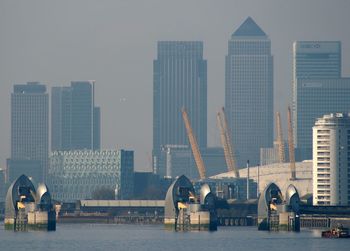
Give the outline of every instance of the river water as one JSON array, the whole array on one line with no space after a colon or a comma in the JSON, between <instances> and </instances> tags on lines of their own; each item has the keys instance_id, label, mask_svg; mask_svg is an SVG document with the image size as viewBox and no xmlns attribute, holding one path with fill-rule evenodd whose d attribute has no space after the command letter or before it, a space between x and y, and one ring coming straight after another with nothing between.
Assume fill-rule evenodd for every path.
<instances>
[{"instance_id":1,"label":"river water","mask_svg":"<svg viewBox=\"0 0 350 251\"><path fill-rule=\"evenodd\" d=\"M58 224L56 232L19 232L5 231L2 223L0 223L0 251L11 250L21 251L19 250L62 251L71 250L75 251L98 250L144 250L148 251L157 250L175 250L179 251L190 250L198 250L202 251L211 250L242 250L247 251L252 250L256 251L265 250L271 251L280 250L295 250L299 251L308 250L312 250L316 251L323 250L350 250L350 239L324 239L320 237L321 232L318 230L303 230L299 233L277 232L265 232L259 231L254 227L219 227L218 231L214 232L174 232L164 230L162 225L125 225L103 224Z\"/></svg>"}]
</instances>

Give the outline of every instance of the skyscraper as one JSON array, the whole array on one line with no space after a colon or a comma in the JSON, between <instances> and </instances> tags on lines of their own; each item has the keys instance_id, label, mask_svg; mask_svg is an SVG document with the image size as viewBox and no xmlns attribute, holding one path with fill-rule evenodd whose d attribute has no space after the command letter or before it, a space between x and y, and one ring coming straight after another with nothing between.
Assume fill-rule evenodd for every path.
<instances>
[{"instance_id":1,"label":"skyscraper","mask_svg":"<svg viewBox=\"0 0 350 251\"><path fill-rule=\"evenodd\" d=\"M293 43L293 83L299 78L307 79L314 78L341 78L341 41L297 41Z\"/></svg>"},{"instance_id":2,"label":"skyscraper","mask_svg":"<svg viewBox=\"0 0 350 251\"><path fill-rule=\"evenodd\" d=\"M293 43L293 125L297 160L312 159L312 127L316 119L328 113L345 112L349 109L350 102L348 98L349 88L349 79L341 79L341 43L338 41L298 41Z\"/></svg>"},{"instance_id":3,"label":"skyscraper","mask_svg":"<svg viewBox=\"0 0 350 251\"><path fill-rule=\"evenodd\" d=\"M51 147L53 151L58 150L94 149L98 150L100 147L100 111L99 107L94 107L94 81L76 81L71 83L71 87L52 87L52 103L51 107L52 111L52 118L51 122L52 132L51 131L52 138Z\"/></svg>"},{"instance_id":4,"label":"skyscraper","mask_svg":"<svg viewBox=\"0 0 350 251\"><path fill-rule=\"evenodd\" d=\"M35 82L29 82L26 84L22 84L14 85L14 89L11 95L11 159L7 161L11 179L11 173L19 173L31 176L38 182L42 181L45 179L48 167L48 96L45 85Z\"/></svg>"},{"instance_id":5,"label":"skyscraper","mask_svg":"<svg viewBox=\"0 0 350 251\"><path fill-rule=\"evenodd\" d=\"M259 164L260 152L260 148L272 147L273 143L273 58L271 54L271 41L265 33L255 22L250 16L243 23L232 35L228 43L228 54L226 58L225 93L225 107L232 137L232 141L236 150L238 167L242 167L248 159L253 166Z\"/></svg>"},{"instance_id":6,"label":"skyscraper","mask_svg":"<svg viewBox=\"0 0 350 251\"><path fill-rule=\"evenodd\" d=\"M163 177L166 173L164 160L161 157L161 150L164 145L188 145L188 140L184 124L181 113L181 108L185 107L189 115L190 120L200 148L207 147L207 62L203 58L203 43L198 41L160 41L157 46L157 58L153 64L154 81L153 92L153 163L154 171Z\"/></svg>"}]
</instances>

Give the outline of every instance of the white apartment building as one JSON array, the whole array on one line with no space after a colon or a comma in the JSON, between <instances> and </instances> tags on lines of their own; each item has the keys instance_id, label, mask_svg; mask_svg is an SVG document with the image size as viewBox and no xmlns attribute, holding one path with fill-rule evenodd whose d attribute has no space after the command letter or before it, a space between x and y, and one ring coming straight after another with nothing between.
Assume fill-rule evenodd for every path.
<instances>
[{"instance_id":1,"label":"white apartment building","mask_svg":"<svg viewBox=\"0 0 350 251\"><path fill-rule=\"evenodd\" d=\"M313 205L350 205L350 132L350 114L340 113L336 113L334 114L325 115L321 118L317 119L314 127L313 128Z\"/></svg>"}]
</instances>

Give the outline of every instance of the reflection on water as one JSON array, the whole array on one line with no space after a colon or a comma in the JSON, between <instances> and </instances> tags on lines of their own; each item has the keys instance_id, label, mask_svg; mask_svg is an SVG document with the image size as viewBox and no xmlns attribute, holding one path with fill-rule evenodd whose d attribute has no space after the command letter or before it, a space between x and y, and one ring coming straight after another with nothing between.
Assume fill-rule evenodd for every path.
<instances>
[{"instance_id":1,"label":"reflection on water","mask_svg":"<svg viewBox=\"0 0 350 251\"><path fill-rule=\"evenodd\" d=\"M145 250L149 251L154 250L225 250L266 250L270 251L285 250L328 250L345 250L344 248L350 245L350 239L322 239L320 230L303 230L299 233L281 232L265 232L259 231L254 227L221 227L215 232L179 232L165 231L162 225L124 225L102 224L57 224L57 232L17 232L5 231L2 222L0 225L0 250L48 250L53 251L57 250L61 251L66 250L82 251L89 250Z\"/></svg>"}]
</instances>

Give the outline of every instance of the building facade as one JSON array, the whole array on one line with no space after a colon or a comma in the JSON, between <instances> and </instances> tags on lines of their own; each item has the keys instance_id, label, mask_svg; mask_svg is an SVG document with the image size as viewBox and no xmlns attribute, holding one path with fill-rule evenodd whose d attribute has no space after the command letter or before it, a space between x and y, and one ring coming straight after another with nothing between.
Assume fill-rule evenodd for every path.
<instances>
[{"instance_id":1,"label":"building facade","mask_svg":"<svg viewBox=\"0 0 350 251\"><path fill-rule=\"evenodd\" d=\"M295 110L294 127L295 137L297 141L296 145L299 158L304 159L311 159L312 147L312 128L317 118L321 117L325 114L340 112L347 113L350 109L350 78L335 78L333 79L298 79L296 82L296 88L294 97L295 101Z\"/></svg>"},{"instance_id":2,"label":"building facade","mask_svg":"<svg viewBox=\"0 0 350 251\"><path fill-rule=\"evenodd\" d=\"M334 113L336 114L325 115L317 120L313 128L313 205L338 205L345 206L350 205L350 116L345 113Z\"/></svg>"},{"instance_id":3,"label":"building facade","mask_svg":"<svg viewBox=\"0 0 350 251\"><path fill-rule=\"evenodd\" d=\"M341 42L337 41L298 41L293 43L293 76L292 80L293 92L293 119L294 139L296 150L296 158L299 160L312 159L312 127L316 119L327 113L342 112L342 108L346 105L337 100L337 96L326 97L325 92L328 92L327 88L334 93L340 91L338 82L348 81L346 80L337 80L341 78ZM338 104L337 109L328 109L326 108L332 106L329 102ZM322 89L318 88L318 85L324 86L323 81L329 86ZM320 97L318 91L324 92ZM335 79L328 81L323 79ZM319 102L321 97L323 103ZM335 87L331 87L333 83ZM317 84L321 82L323 84ZM327 99L323 100L324 97Z\"/></svg>"},{"instance_id":4,"label":"building facade","mask_svg":"<svg viewBox=\"0 0 350 251\"><path fill-rule=\"evenodd\" d=\"M51 126L52 130L51 137L51 147L52 151L65 150L71 150L88 149L99 150L100 146L100 108L94 106L94 81L72 81L70 87L52 87L51 114Z\"/></svg>"},{"instance_id":5,"label":"building facade","mask_svg":"<svg viewBox=\"0 0 350 251\"><path fill-rule=\"evenodd\" d=\"M134 166L134 162L133 151L119 150L103 150L99 151L85 150L77 150L73 151L55 151L50 154L49 182L53 198L60 201L69 202L75 202L76 200L91 199L94 192L102 188L115 191L116 199L129 199L133 196Z\"/></svg>"},{"instance_id":6,"label":"building facade","mask_svg":"<svg viewBox=\"0 0 350 251\"><path fill-rule=\"evenodd\" d=\"M0 170L0 204L4 202L5 200L6 187L5 185L6 181L5 176L6 176L5 174L5 170L1 169ZM1 211L1 207L0 209Z\"/></svg>"},{"instance_id":7,"label":"building facade","mask_svg":"<svg viewBox=\"0 0 350 251\"><path fill-rule=\"evenodd\" d=\"M262 29L249 17L243 23L232 35L228 43L228 55L226 56L225 95L225 108L228 122L231 132L232 138L232 142L237 153L237 163L238 167L243 167L248 159L253 166L259 164L260 148L272 147L273 143L273 58L271 54L271 41Z\"/></svg>"},{"instance_id":8,"label":"building facade","mask_svg":"<svg viewBox=\"0 0 350 251\"><path fill-rule=\"evenodd\" d=\"M191 179L199 179L199 174L190 146L186 145L166 145L162 148L161 157L165 160L166 170L166 177L171 178L175 178L179 176L184 175ZM200 149L202 158L206 169L206 175L207 177L211 176L227 171L227 166L224 155L223 148L217 147L208 147Z\"/></svg>"},{"instance_id":9,"label":"building facade","mask_svg":"<svg viewBox=\"0 0 350 251\"><path fill-rule=\"evenodd\" d=\"M15 162L32 161L40 163L33 168L23 166L23 174L33 177L37 182L42 182L46 177L48 166L48 122L49 112L48 95L46 91L46 86L37 82L29 82L26 84L20 84L14 85L13 93L11 95L11 157L9 161ZM17 171L20 167L17 165L13 165L9 167L9 173Z\"/></svg>"},{"instance_id":10,"label":"building facade","mask_svg":"<svg viewBox=\"0 0 350 251\"><path fill-rule=\"evenodd\" d=\"M153 91L153 164L154 172L162 176L166 176L166 171L165 160L161 158L161 150L164 145L188 145L188 140L181 112L182 107L185 107L187 111L200 148L206 147L207 143L207 62L203 58L203 43L198 41L159 41L157 47L157 58L153 63L153 76L154 80Z\"/></svg>"},{"instance_id":11,"label":"building facade","mask_svg":"<svg viewBox=\"0 0 350 251\"><path fill-rule=\"evenodd\" d=\"M280 163L279 150L279 145L277 141L274 141L273 147L271 148L261 148L260 151L260 166L263 166L272 164L276 163ZM283 141L284 146L284 150L285 162L288 162L289 160L289 152L288 143L287 141Z\"/></svg>"}]
</instances>

